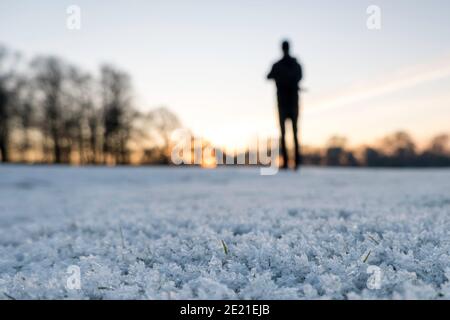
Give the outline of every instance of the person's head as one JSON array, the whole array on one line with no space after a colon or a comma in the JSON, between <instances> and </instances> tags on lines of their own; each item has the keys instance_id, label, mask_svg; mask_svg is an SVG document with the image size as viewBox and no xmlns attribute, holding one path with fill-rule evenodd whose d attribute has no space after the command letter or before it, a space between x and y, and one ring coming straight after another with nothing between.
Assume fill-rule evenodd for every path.
<instances>
[{"instance_id":1,"label":"person's head","mask_svg":"<svg viewBox=\"0 0 450 320\"><path fill-rule=\"evenodd\" d=\"M290 45L288 41L286 40L285 39L282 43L282 49L283 53L285 56L289 55L290 47Z\"/></svg>"}]
</instances>

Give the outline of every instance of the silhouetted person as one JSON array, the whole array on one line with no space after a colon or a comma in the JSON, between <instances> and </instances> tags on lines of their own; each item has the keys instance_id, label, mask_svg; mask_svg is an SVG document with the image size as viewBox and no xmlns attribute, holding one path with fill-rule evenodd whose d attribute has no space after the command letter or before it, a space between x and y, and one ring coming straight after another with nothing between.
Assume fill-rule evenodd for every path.
<instances>
[{"instance_id":1,"label":"silhouetted person","mask_svg":"<svg viewBox=\"0 0 450 320\"><path fill-rule=\"evenodd\" d=\"M283 57L282 59L274 64L267 78L275 81L277 88L278 107L281 135L281 145L283 160L283 169L288 169L288 155L286 147L285 130L285 124L286 120L290 119L293 127L295 158L295 165L296 169L301 163L301 156L297 133L298 131L297 125L299 114L299 83L302 79L302 70L301 66L294 57L290 56L289 50L290 48L288 41L283 41L282 45Z\"/></svg>"}]
</instances>

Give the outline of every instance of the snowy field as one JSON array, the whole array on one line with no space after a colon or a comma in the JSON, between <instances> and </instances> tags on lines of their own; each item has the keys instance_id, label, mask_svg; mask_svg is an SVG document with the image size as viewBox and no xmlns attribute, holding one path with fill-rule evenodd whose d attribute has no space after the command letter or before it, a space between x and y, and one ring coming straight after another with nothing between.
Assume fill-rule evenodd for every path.
<instances>
[{"instance_id":1,"label":"snowy field","mask_svg":"<svg viewBox=\"0 0 450 320\"><path fill-rule=\"evenodd\" d=\"M275 176L260 176L257 169L221 169L217 170L150 168L83 168L0 166L0 299L52 299L56 298L129 299L356 299L366 298L387 299L419 298L426 299L450 299L450 170L361 170L307 168L299 173L283 172ZM79 266L81 289L67 289L68 266Z\"/></svg>"}]
</instances>

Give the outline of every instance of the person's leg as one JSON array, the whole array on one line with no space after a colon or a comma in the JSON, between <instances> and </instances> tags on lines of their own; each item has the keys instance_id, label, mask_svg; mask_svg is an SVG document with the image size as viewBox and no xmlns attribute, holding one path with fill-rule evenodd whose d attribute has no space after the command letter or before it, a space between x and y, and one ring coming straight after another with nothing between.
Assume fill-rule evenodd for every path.
<instances>
[{"instance_id":1,"label":"person's leg","mask_svg":"<svg viewBox=\"0 0 450 320\"><path fill-rule=\"evenodd\" d=\"M294 153L295 165L296 170L301 164L301 154L299 142L298 137L298 115L292 118L292 124L294 140L294 147L295 155Z\"/></svg>"},{"instance_id":2,"label":"person's leg","mask_svg":"<svg viewBox=\"0 0 450 320\"><path fill-rule=\"evenodd\" d=\"M286 118L283 113L282 110L279 110L279 117L281 136L281 149L283 160L283 164L282 168L284 169L288 168L288 155L286 147L286 143L285 132L286 134L285 126Z\"/></svg>"},{"instance_id":3,"label":"person's leg","mask_svg":"<svg viewBox=\"0 0 450 320\"><path fill-rule=\"evenodd\" d=\"M297 91L293 94L292 99L293 97L292 106L292 114L291 116L293 132L294 142L294 148L295 156L294 154L295 164L295 168L297 169L301 164L301 153L299 141L298 136L298 130L299 106L299 96Z\"/></svg>"}]
</instances>

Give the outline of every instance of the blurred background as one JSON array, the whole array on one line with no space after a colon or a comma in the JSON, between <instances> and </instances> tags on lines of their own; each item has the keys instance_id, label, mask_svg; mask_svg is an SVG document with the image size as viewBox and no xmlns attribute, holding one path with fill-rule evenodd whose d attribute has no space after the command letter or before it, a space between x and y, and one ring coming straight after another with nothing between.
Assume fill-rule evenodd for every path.
<instances>
[{"instance_id":1,"label":"blurred background","mask_svg":"<svg viewBox=\"0 0 450 320\"><path fill-rule=\"evenodd\" d=\"M450 166L449 128L450 112L450 2L446 0L423 1L419 0L378 0L376 4L380 9L381 30L367 29L368 9L373 1L358 0L282 1L129 1L59 1L1 0L0 5L0 158L2 162L27 163L169 165L173 141L169 138L175 129L184 128L203 141L201 148L213 146L226 152L251 153L246 146L253 137L266 138L278 136L275 89L265 78L271 64L281 57L279 46L282 39L289 39L293 45L292 52L302 64L304 73L300 127L304 163L312 165L350 166ZM79 8L80 29L68 27L68 19L73 19L74 11L66 11L72 4Z\"/></svg>"}]
</instances>

